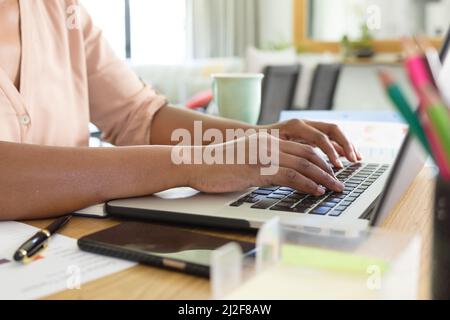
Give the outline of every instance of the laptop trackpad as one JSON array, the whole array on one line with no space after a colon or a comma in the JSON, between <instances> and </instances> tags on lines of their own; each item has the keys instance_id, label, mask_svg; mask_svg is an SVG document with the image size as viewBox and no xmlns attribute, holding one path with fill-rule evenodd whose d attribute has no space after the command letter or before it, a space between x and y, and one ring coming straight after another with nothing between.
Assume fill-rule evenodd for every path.
<instances>
[{"instance_id":1,"label":"laptop trackpad","mask_svg":"<svg viewBox=\"0 0 450 320\"><path fill-rule=\"evenodd\" d=\"M177 188L171 189L158 193L154 194L154 196L164 200L168 200L185 199L191 198L196 196L201 193L200 192L194 189L186 187L182 187L184 188Z\"/></svg>"}]
</instances>

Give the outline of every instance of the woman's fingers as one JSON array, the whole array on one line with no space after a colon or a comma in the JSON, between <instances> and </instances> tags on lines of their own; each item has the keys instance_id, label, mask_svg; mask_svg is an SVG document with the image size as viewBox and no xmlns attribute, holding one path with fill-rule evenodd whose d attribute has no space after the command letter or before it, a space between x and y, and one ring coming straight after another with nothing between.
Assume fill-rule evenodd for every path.
<instances>
[{"instance_id":1,"label":"woman's fingers","mask_svg":"<svg viewBox=\"0 0 450 320\"><path fill-rule=\"evenodd\" d=\"M346 157L346 155L345 150L337 143L338 142L332 141L333 145L340 156L345 157ZM358 161L362 161L363 159L362 155L361 154L355 146L354 145L352 146L355 153Z\"/></svg>"},{"instance_id":2,"label":"woman's fingers","mask_svg":"<svg viewBox=\"0 0 450 320\"><path fill-rule=\"evenodd\" d=\"M332 142L332 143L334 147L338 153L341 157L345 157L346 155L344 150L337 142L333 141Z\"/></svg>"},{"instance_id":3,"label":"woman's fingers","mask_svg":"<svg viewBox=\"0 0 450 320\"><path fill-rule=\"evenodd\" d=\"M342 168L343 165L339 158L339 154L337 152L328 136L324 133L310 125L305 125L302 131L302 135L308 143L316 146L320 148L327 156L331 162L335 167Z\"/></svg>"},{"instance_id":4,"label":"woman's fingers","mask_svg":"<svg viewBox=\"0 0 450 320\"><path fill-rule=\"evenodd\" d=\"M358 160L358 161L362 161L363 160L363 156L362 155L359 151L355 146L353 146L356 156Z\"/></svg>"},{"instance_id":5,"label":"woman's fingers","mask_svg":"<svg viewBox=\"0 0 450 320\"><path fill-rule=\"evenodd\" d=\"M306 145L290 141L282 141L280 147L280 151L299 157L304 158L308 160L329 174L334 176L334 172L328 163L320 156L319 156L312 146Z\"/></svg>"},{"instance_id":6,"label":"woman's fingers","mask_svg":"<svg viewBox=\"0 0 450 320\"><path fill-rule=\"evenodd\" d=\"M354 147L338 125L319 122L309 121L307 123L325 134L334 141L338 143L344 150L346 158L353 163L358 161L357 153L355 151Z\"/></svg>"},{"instance_id":7,"label":"woman's fingers","mask_svg":"<svg viewBox=\"0 0 450 320\"><path fill-rule=\"evenodd\" d=\"M304 158L298 157L288 154L280 154L280 166L283 167L293 169L302 175L323 186L330 190L341 192L345 187L343 184L331 175L320 168L313 163L308 160Z\"/></svg>"}]
</instances>

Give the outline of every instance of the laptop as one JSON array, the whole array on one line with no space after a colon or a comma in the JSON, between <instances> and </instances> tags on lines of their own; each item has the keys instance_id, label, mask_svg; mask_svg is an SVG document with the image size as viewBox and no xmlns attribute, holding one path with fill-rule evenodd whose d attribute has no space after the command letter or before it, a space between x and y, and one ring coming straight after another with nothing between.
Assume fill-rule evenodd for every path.
<instances>
[{"instance_id":1,"label":"laptop","mask_svg":"<svg viewBox=\"0 0 450 320\"><path fill-rule=\"evenodd\" d=\"M381 225L386 218L405 193L425 164L427 157L419 143L408 134L393 164L377 163L345 163L344 168L340 170L334 169L338 179L345 183L346 187L343 193L327 192L324 196L318 197L310 196L286 187L273 187L253 188L244 192L225 194L205 194L189 188L179 188L166 191L152 196L111 201L106 204L106 210L110 216L128 219L139 219L200 226L240 229L257 229L275 216L279 217L282 224L324 227L334 227L338 226L364 228L371 226ZM447 66L450 59L445 59L449 41L449 35L440 56Z\"/></svg>"}]
</instances>

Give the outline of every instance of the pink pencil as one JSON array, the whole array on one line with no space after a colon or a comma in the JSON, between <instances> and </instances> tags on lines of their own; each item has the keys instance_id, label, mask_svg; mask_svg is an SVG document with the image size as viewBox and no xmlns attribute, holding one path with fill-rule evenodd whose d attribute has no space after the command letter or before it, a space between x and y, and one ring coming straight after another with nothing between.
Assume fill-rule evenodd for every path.
<instances>
[{"instance_id":1,"label":"pink pencil","mask_svg":"<svg viewBox=\"0 0 450 320\"><path fill-rule=\"evenodd\" d=\"M424 61L424 57L416 47L414 43L411 39L405 39L404 44L407 54L407 58L405 62L406 68L412 83L419 97L421 97L421 88L426 85L434 85L434 82ZM419 110L419 115L421 123L434 156L434 159L439 169L442 176L445 180L450 180L450 165L447 160L446 154L440 142L437 134L428 117L426 107L427 107L425 101L421 98Z\"/></svg>"}]
</instances>

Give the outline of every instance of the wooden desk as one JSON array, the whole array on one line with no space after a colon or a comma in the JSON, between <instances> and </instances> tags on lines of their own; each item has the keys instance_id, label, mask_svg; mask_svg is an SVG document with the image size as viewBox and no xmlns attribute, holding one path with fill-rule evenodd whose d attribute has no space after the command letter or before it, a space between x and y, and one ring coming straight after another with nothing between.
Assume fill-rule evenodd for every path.
<instances>
[{"instance_id":1,"label":"wooden desk","mask_svg":"<svg viewBox=\"0 0 450 320\"><path fill-rule=\"evenodd\" d=\"M47 297L47 299L210 299L210 292L209 281L200 278L146 266L137 266L83 285L81 290L69 290ZM419 298L428 300L430 286L429 275L430 275L431 245L432 203L434 186L432 173L429 168L425 168L419 175L410 189L386 222L385 227L392 230L419 233L422 238L422 258L420 278L420 289ZM71 221L70 225L63 230L62 234L70 237L77 238L118 224L121 221L86 219L76 218ZM231 239L254 240L254 234L247 234L227 232L215 232L202 230L203 232L225 236ZM45 227L49 221L33 221L29 224L38 227Z\"/></svg>"}]
</instances>

